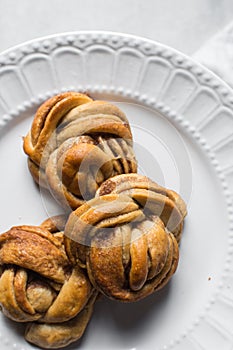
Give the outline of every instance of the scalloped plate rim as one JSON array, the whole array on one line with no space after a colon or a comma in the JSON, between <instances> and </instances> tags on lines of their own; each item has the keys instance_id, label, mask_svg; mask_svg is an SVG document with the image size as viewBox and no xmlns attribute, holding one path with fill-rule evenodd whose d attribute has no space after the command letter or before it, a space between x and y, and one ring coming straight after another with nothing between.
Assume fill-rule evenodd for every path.
<instances>
[{"instance_id":1,"label":"scalloped plate rim","mask_svg":"<svg viewBox=\"0 0 233 350\"><path fill-rule=\"evenodd\" d=\"M92 30L90 31L84 30L82 31L73 31L53 34L29 40L23 43L17 45L13 47L7 49L0 53L0 58L9 55L10 53L31 45L36 42L42 42L46 40L53 40L59 37L67 37L77 35L96 35L117 36L122 38L126 38L134 40L138 40L143 43L149 43L170 51L175 54L181 56L189 62L191 62L197 67L199 67L207 74L212 78L219 82L220 87L224 87L229 91L231 96L233 97L233 90L230 86L214 73L195 60L177 50L172 48L167 45L153 40L148 38L144 38L136 35L117 32L107 31L98 31ZM233 218L229 217L229 221L233 221ZM0 66L1 68L1 63Z\"/></svg>"}]
</instances>

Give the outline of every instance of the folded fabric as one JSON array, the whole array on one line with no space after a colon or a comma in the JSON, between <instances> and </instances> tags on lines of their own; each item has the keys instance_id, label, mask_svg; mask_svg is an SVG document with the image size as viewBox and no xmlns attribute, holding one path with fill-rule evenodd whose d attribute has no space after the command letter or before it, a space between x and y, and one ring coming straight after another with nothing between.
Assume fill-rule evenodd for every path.
<instances>
[{"instance_id":1,"label":"folded fabric","mask_svg":"<svg viewBox=\"0 0 233 350\"><path fill-rule=\"evenodd\" d=\"M201 63L211 70L221 78L233 88L233 22L232 22L204 44L198 51L194 53L193 58Z\"/></svg>"}]
</instances>

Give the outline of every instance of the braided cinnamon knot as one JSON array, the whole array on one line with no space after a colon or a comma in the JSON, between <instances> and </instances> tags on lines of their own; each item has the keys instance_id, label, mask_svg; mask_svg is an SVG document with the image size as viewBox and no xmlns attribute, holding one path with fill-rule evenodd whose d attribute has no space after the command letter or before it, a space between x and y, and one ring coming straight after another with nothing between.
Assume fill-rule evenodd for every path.
<instances>
[{"instance_id":1,"label":"braided cinnamon knot","mask_svg":"<svg viewBox=\"0 0 233 350\"><path fill-rule=\"evenodd\" d=\"M27 340L42 347L49 348L65 346L81 337L91 316L96 294L87 277L85 272L77 266L72 266L64 250L63 233L57 230L53 219L51 223L47 221L40 226L16 226L0 236L0 263L2 271L0 279L0 303L3 313L12 320L19 322L30 322L27 327L25 335Z\"/></svg>"},{"instance_id":2,"label":"braided cinnamon knot","mask_svg":"<svg viewBox=\"0 0 233 350\"><path fill-rule=\"evenodd\" d=\"M98 187L108 178L118 174L136 172L137 167L132 147L132 135L128 121L124 113L116 106L104 101L94 101L86 95L74 92L67 92L51 98L42 104L35 115L31 129L24 139L24 150L28 157L28 166L35 181L42 186L49 189L63 207L75 209L83 203L83 199L93 198Z\"/></svg>"},{"instance_id":3,"label":"braided cinnamon knot","mask_svg":"<svg viewBox=\"0 0 233 350\"><path fill-rule=\"evenodd\" d=\"M107 180L102 184L96 193L96 196L100 196L111 193L114 194L125 194L129 196L139 203L145 209L151 205L154 206L153 212L160 217L165 225L167 230L173 233L178 243L180 242L183 228L183 222L187 212L186 204L179 194L172 190L163 187L145 176L137 174L123 174ZM156 205L151 203L151 202L156 203Z\"/></svg>"},{"instance_id":4,"label":"braided cinnamon knot","mask_svg":"<svg viewBox=\"0 0 233 350\"><path fill-rule=\"evenodd\" d=\"M108 297L124 301L135 301L143 298L164 286L170 279L175 272L178 264L179 253L177 241L172 233L167 232L162 220L153 213L156 206L156 201L153 197L146 211L133 199L126 195L110 194L95 198L87 202L70 214L64 232L67 253L72 261L86 267L92 284L100 291Z\"/></svg>"}]
</instances>

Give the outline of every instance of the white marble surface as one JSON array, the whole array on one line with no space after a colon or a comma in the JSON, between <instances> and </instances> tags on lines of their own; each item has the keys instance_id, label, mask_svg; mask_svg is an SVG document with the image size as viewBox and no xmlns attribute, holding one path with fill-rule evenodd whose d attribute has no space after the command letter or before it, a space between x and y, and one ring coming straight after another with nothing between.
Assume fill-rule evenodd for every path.
<instances>
[{"instance_id":1,"label":"white marble surface","mask_svg":"<svg viewBox=\"0 0 233 350\"><path fill-rule=\"evenodd\" d=\"M32 0L0 0L0 52L17 44L42 36L63 32L81 30L108 30L134 34L150 38L169 45L188 54L192 54L213 35L220 30L231 21L233 13L233 0L227 0L113 0L42 0L38 1Z\"/></svg>"}]
</instances>

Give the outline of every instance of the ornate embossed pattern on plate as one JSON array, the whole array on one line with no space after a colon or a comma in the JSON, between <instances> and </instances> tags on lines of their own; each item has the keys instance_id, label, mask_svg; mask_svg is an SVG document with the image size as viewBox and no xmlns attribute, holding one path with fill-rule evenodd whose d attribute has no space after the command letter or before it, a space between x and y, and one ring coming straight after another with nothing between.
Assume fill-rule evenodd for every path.
<instances>
[{"instance_id":1,"label":"ornate embossed pattern on plate","mask_svg":"<svg viewBox=\"0 0 233 350\"><path fill-rule=\"evenodd\" d=\"M233 333L232 328L233 316L233 272L232 268L233 240L233 211L232 207L233 189L233 93L231 89L211 73L190 59L175 51L163 45L144 39L115 33L95 32L79 32L58 35L40 39L30 42L7 51L0 55L0 120L0 135L8 121L37 105L46 98L58 92L73 89L81 91L88 91L119 96L135 100L146 106L152 107L161 112L169 119L173 120L188 132L203 149L210 159L222 184L222 188L226 199L229 218L228 251L222 276L222 280L216 292L216 296L210 300L203 313L183 334L163 348L165 349L186 350L230 348L233 343Z\"/></svg>"}]
</instances>

